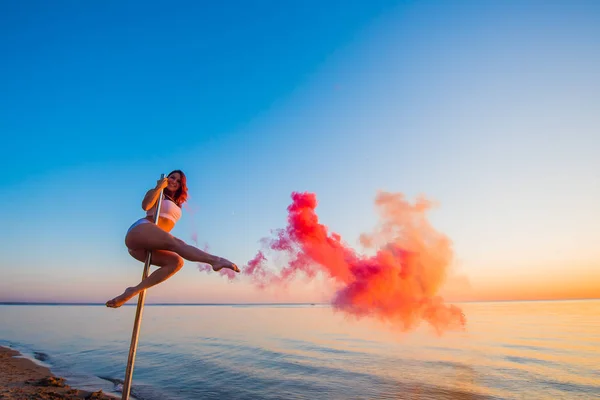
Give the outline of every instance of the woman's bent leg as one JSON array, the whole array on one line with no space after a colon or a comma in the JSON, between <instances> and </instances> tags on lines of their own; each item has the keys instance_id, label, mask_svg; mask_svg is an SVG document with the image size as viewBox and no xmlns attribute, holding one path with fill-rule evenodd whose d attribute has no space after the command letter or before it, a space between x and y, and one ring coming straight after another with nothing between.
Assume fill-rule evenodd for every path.
<instances>
[{"instance_id":1,"label":"woman's bent leg","mask_svg":"<svg viewBox=\"0 0 600 400\"><path fill-rule=\"evenodd\" d=\"M152 252L152 264L160 267L147 277L140 282L137 286L129 287L120 295L106 302L106 306L113 308L118 308L130 299L138 294L142 291L158 284L166 280L173 275L183 267L184 263L183 259L175 253L167 251L156 250ZM129 250L132 256L140 261L145 262L147 251L143 250Z\"/></svg>"}]
</instances>

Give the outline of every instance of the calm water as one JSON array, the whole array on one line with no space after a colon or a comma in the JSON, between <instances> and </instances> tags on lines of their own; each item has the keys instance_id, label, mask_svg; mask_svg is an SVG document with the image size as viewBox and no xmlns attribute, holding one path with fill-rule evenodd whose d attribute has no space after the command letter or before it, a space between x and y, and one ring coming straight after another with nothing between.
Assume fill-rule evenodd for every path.
<instances>
[{"instance_id":1,"label":"calm water","mask_svg":"<svg viewBox=\"0 0 600 400\"><path fill-rule=\"evenodd\" d=\"M589 301L473 303L461 304L469 320L468 331L436 337L426 327L408 335L386 330L371 321L351 321L323 306L146 306L134 372L132 393L140 399L600 399L600 300ZM13 347L32 358L37 351L48 357L43 363L74 386L115 393L124 376L136 306L128 306L115 310L99 306L46 306L2 305L0 309L0 345Z\"/></svg>"}]
</instances>

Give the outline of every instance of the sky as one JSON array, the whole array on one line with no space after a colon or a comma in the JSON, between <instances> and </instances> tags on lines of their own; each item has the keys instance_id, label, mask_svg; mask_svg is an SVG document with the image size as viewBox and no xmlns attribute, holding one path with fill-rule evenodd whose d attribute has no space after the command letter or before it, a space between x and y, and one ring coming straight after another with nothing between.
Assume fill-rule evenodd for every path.
<instances>
[{"instance_id":1,"label":"sky","mask_svg":"<svg viewBox=\"0 0 600 400\"><path fill-rule=\"evenodd\" d=\"M438 205L429 215L431 224L451 240L454 258L443 294L451 301L580 298L599 297L600 291L600 74L600 3L593 1L310 1L134 2L3 2L0 7L0 129L2 133L4 184L0 186L2 216L0 301L104 302L140 280L143 265L129 256L123 240L127 228L143 214L140 200L162 174L180 168L187 174L190 197L174 235L236 262L241 268L260 250L260 239L285 226L292 191L316 193L320 220L358 250L360 235L378 224L374 201L378 191L401 192L410 200L422 195ZM243 278L232 282L218 275L201 272L189 261L176 276L149 291L147 302L264 302L329 301L325 282L300 280L289 287L260 290Z\"/></svg>"}]
</instances>

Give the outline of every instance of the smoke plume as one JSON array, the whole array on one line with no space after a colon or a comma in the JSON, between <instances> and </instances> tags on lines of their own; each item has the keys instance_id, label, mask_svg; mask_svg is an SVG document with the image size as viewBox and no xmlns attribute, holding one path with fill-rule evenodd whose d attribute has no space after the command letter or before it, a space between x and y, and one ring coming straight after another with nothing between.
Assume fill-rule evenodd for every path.
<instances>
[{"instance_id":1,"label":"smoke plume","mask_svg":"<svg viewBox=\"0 0 600 400\"><path fill-rule=\"evenodd\" d=\"M299 275L304 275L310 279L322 274L331 280L336 290L331 302L334 309L352 316L377 318L405 330L414 329L421 321L426 321L438 332L453 329L462 329L466 322L464 314L458 307L446 304L438 294L445 281L453 255L451 243L447 237L434 229L427 220L426 214L432 205L427 199L420 198L413 204L409 203L401 193L378 192L375 202L380 218L379 224L373 233L361 235L360 241L367 254L359 254L343 242L341 237L320 223L315 211L317 202L315 194L294 192L288 210L287 227L273 232L273 237L262 239L262 249L242 268L242 274L248 276L257 287L286 284ZM276 257L271 260L267 257L272 254ZM273 267L273 263L284 264Z\"/></svg>"}]
</instances>

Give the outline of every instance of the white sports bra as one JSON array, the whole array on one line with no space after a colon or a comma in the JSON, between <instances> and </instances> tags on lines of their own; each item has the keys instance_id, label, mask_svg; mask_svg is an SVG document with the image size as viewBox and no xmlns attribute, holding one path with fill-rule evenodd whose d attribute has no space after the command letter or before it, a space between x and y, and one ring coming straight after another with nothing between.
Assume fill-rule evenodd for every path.
<instances>
[{"instance_id":1,"label":"white sports bra","mask_svg":"<svg viewBox=\"0 0 600 400\"><path fill-rule=\"evenodd\" d=\"M180 219L182 213L181 208L172 201L164 196L162 201L161 205L159 217L167 218L175 223ZM155 211L155 206L147 211L146 215L149 216L154 217Z\"/></svg>"}]
</instances>

